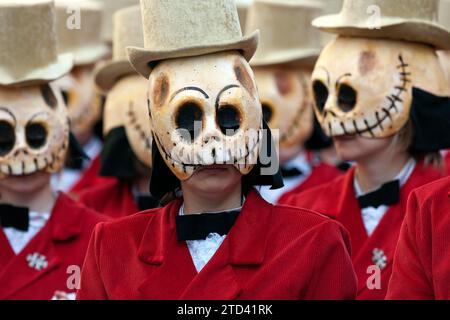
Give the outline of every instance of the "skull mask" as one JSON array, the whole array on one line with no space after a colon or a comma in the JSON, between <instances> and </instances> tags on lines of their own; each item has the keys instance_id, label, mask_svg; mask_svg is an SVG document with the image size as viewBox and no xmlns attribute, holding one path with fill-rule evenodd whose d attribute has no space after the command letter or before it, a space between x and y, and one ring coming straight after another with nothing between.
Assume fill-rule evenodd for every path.
<instances>
[{"instance_id":1,"label":"skull mask","mask_svg":"<svg viewBox=\"0 0 450 320\"><path fill-rule=\"evenodd\" d=\"M187 180L200 165L233 164L244 175L250 172L256 163L260 147L262 119L261 108L252 71L244 58L238 52L224 52L200 56L168 60L158 64L150 75L148 97L154 137L163 159L179 180Z\"/></svg>"},{"instance_id":2,"label":"skull mask","mask_svg":"<svg viewBox=\"0 0 450 320\"><path fill-rule=\"evenodd\" d=\"M350 135L357 134L363 137L372 138L379 138L388 137L401 130L408 121L412 98L412 87L416 87L437 95L446 95L448 90L444 76L434 49L426 45L399 41L338 37L323 50L316 65L312 78L312 82L315 100L315 111L319 121L328 136Z\"/></svg>"},{"instance_id":3,"label":"skull mask","mask_svg":"<svg viewBox=\"0 0 450 320\"><path fill-rule=\"evenodd\" d=\"M100 119L102 110L103 98L101 94L96 89L94 85L92 66L83 66L81 67L75 67L71 73L56 81L56 83L60 89L68 109L71 130L80 141L84 140L83 137L90 133L96 122Z\"/></svg>"},{"instance_id":4,"label":"skull mask","mask_svg":"<svg viewBox=\"0 0 450 320\"><path fill-rule=\"evenodd\" d=\"M39 171L56 172L60 170L64 162L68 146L69 128L67 114L62 98L50 85L44 85L39 87L17 88L0 87L0 177L11 175L17 176L31 174Z\"/></svg>"},{"instance_id":5,"label":"skull mask","mask_svg":"<svg viewBox=\"0 0 450 320\"><path fill-rule=\"evenodd\" d=\"M133 151L138 159L144 164L149 167L151 166L151 148L152 142L150 126L148 119L148 111L146 95L147 93L147 81L139 75L131 75L119 80L108 94L105 105L104 120L104 131L105 135L112 129L116 127L124 126L127 138Z\"/></svg>"},{"instance_id":6,"label":"skull mask","mask_svg":"<svg viewBox=\"0 0 450 320\"><path fill-rule=\"evenodd\" d=\"M288 149L302 145L308 139L312 132L313 126L313 113L311 92L309 84L310 74L299 70L290 70L286 68L278 67L258 67L254 69L256 81L261 102L263 115L264 119L272 129L279 129L279 143L281 150Z\"/></svg>"}]
</instances>

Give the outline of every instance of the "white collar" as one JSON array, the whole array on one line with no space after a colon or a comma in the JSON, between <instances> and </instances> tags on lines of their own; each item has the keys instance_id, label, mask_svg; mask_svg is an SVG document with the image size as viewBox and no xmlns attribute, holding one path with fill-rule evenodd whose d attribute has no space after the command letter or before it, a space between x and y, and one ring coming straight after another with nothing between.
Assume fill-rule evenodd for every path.
<instances>
[{"instance_id":1,"label":"white collar","mask_svg":"<svg viewBox=\"0 0 450 320\"><path fill-rule=\"evenodd\" d=\"M393 180L399 180L400 186L401 187L405 184L411 175L417 163L414 158L411 158ZM360 186L358 181L356 175L354 177L354 181L353 183L355 192L357 197L367 194L375 190L373 190L363 193Z\"/></svg>"},{"instance_id":2,"label":"white collar","mask_svg":"<svg viewBox=\"0 0 450 320\"><path fill-rule=\"evenodd\" d=\"M89 158L92 160L100 153L102 146L101 140L94 136L83 146L83 149Z\"/></svg>"}]
</instances>

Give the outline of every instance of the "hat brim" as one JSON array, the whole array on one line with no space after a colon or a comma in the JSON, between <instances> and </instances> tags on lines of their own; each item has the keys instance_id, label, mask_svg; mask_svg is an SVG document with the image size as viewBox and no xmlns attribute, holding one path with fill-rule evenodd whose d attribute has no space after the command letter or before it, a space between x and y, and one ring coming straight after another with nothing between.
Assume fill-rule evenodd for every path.
<instances>
[{"instance_id":1,"label":"hat brim","mask_svg":"<svg viewBox=\"0 0 450 320\"><path fill-rule=\"evenodd\" d=\"M110 52L110 47L105 44L99 44L99 45L83 47L71 52L73 55L74 65L77 66L92 64L96 62L101 59L105 58Z\"/></svg>"},{"instance_id":2,"label":"hat brim","mask_svg":"<svg viewBox=\"0 0 450 320\"><path fill-rule=\"evenodd\" d=\"M57 60L53 63L49 64L44 67L37 68L24 75L17 77L12 76L4 70L0 70L0 86L17 86L15 87L38 85L51 82L55 80L60 78L66 74L70 72L73 67L73 55L69 53L58 55Z\"/></svg>"},{"instance_id":3,"label":"hat brim","mask_svg":"<svg viewBox=\"0 0 450 320\"><path fill-rule=\"evenodd\" d=\"M259 57L255 56L250 62L251 67L257 67L275 65L283 64L296 65L304 65L314 64L318 57L322 49L316 48L298 48L300 49L287 50L270 53L266 55Z\"/></svg>"},{"instance_id":4,"label":"hat brim","mask_svg":"<svg viewBox=\"0 0 450 320\"><path fill-rule=\"evenodd\" d=\"M450 31L438 24L417 19L409 19L407 20L398 18L382 17L377 28L372 28L366 23L355 24L349 23L345 17L339 14L324 16L317 18L312 22L313 26L318 28L323 31L337 34L347 36L374 38L381 38L423 43L431 45L439 49L446 50L450 50Z\"/></svg>"},{"instance_id":5,"label":"hat brim","mask_svg":"<svg viewBox=\"0 0 450 320\"><path fill-rule=\"evenodd\" d=\"M248 62L253 56L257 47L259 39L259 31L255 31L251 35L243 37L237 41L224 42L215 44L188 47L175 50L168 50L154 51L136 47L127 47L127 53L130 63L137 72L146 78L148 78L152 70L152 66L155 62L163 60L187 57L203 55L208 54L225 51L230 51L234 50L241 51L244 57Z\"/></svg>"},{"instance_id":6,"label":"hat brim","mask_svg":"<svg viewBox=\"0 0 450 320\"><path fill-rule=\"evenodd\" d=\"M112 89L115 83L121 78L127 75L132 74L136 74L136 72L133 68L128 60L122 60L120 61L112 61L108 62L100 68L95 72L95 82L98 87L105 93Z\"/></svg>"}]
</instances>

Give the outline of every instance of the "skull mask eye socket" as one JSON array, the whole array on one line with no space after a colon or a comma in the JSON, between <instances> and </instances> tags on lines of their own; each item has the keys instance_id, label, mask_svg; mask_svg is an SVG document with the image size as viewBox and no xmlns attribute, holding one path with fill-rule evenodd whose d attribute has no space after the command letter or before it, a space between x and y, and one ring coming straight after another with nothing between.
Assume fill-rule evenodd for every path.
<instances>
[{"instance_id":1,"label":"skull mask eye socket","mask_svg":"<svg viewBox=\"0 0 450 320\"><path fill-rule=\"evenodd\" d=\"M263 103L261 104L262 110L263 118L266 123L269 123L271 120L273 116L273 109L271 105L267 103Z\"/></svg>"},{"instance_id":2,"label":"skull mask eye socket","mask_svg":"<svg viewBox=\"0 0 450 320\"><path fill-rule=\"evenodd\" d=\"M317 109L322 113L325 107L326 103L327 102L329 93L327 88L321 81L317 80L313 82L313 90L315 102Z\"/></svg>"},{"instance_id":3,"label":"skull mask eye socket","mask_svg":"<svg viewBox=\"0 0 450 320\"><path fill-rule=\"evenodd\" d=\"M347 112L351 111L355 107L357 100L357 94L355 90L351 87L345 84L343 84L339 87L338 96L338 105L341 110L345 112Z\"/></svg>"},{"instance_id":4,"label":"skull mask eye socket","mask_svg":"<svg viewBox=\"0 0 450 320\"><path fill-rule=\"evenodd\" d=\"M185 137L186 133L182 132L182 137L186 140L192 142L196 139L200 132L201 127L201 123L203 119L203 112L201 107L195 102L189 102L182 104L179 108L175 118L176 125L177 129L182 129L189 133L189 139ZM197 127L195 126L197 121Z\"/></svg>"},{"instance_id":5,"label":"skull mask eye socket","mask_svg":"<svg viewBox=\"0 0 450 320\"><path fill-rule=\"evenodd\" d=\"M231 136L235 134L240 127L241 123L241 116L239 110L235 106L227 104L220 107L217 112L217 123L220 128L222 133L226 135Z\"/></svg>"},{"instance_id":6,"label":"skull mask eye socket","mask_svg":"<svg viewBox=\"0 0 450 320\"><path fill-rule=\"evenodd\" d=\"M0 121L0 156L4 156L8 154L13 148L15 143L15 134L13 126L9 123L5 121Z\"/></svg>"},{"instance_id":7,"label":"skull mask eye socket","mask_svg":"<svg viewBox=\"0 0 450 320\"><path fill-rule=\"evenodd\" d=\"M66 106L67 107L69 103L69 96L70 96L69 92L65 90L61 90L61 94L63 98L63 100Z\"/></svg>"},{"instance_id":8,"label":"skull mask eye socket","mask_svg":"<svg viewBox=\"0 0 450 320\"><path fill-rule=\"evenodd\" d=\"M47 130L42 124L38 123L31 123L33 124L28 124L26 127L26 137L27 143L30 147L34 149L38 149L45 145L47 138Z\"/></svg>"}]
</instances>

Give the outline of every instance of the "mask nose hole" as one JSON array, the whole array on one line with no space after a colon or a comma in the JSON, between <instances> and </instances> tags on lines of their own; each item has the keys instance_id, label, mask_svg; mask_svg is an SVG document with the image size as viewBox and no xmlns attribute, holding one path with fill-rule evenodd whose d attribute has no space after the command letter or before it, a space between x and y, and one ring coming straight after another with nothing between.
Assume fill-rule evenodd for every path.
<instances>
[{"instance_id":1,"label":"mask nose hole","mask_svg":"<svg viewBox=\"0 0 450 320\"><path fill-rule=\"evenodd\" d=\"M14 148L15 142L15 134L13 126L9 123L5 121L0 121L0 156L5 156Z\"/></svg>"},{"instance_id":2,"label":"mask nose hole","mask_svg":"<svg viewBox=\"0 0 450 320\"><path fill-rule=\"evenodd\" d=\"M357 94L355 90L350 86L345 84L342 84L339 88L337 102L339 109L340 109L344 112L349 112L354 109L355 106L357 101Z\"/></svg>"},{"instance_id":3,"label":"mask nose hole","mask_svg":"<svg viewBox=\"0 0 450 320\"><path fill-rule=\"evenodd\" d=\"M241 125L242 119L241 114L237 107L233 105L222 105L217 111L217 123L222 133L228 136L234 135Z\"/></svg>"},{"instance_id":4,"label":"mask nose hole","mask_svg":"<svg viewBox=\"0 0 450 320\"><path fill-rule=\"evenodd\" d=\"M179 107L176 114L175 118L176 128L179 130L182 137L185 140L192 143L198 136L202 128L203 112L201 107L197 103L193 102L186 102Z\"/></svg>"}]
</instances>

